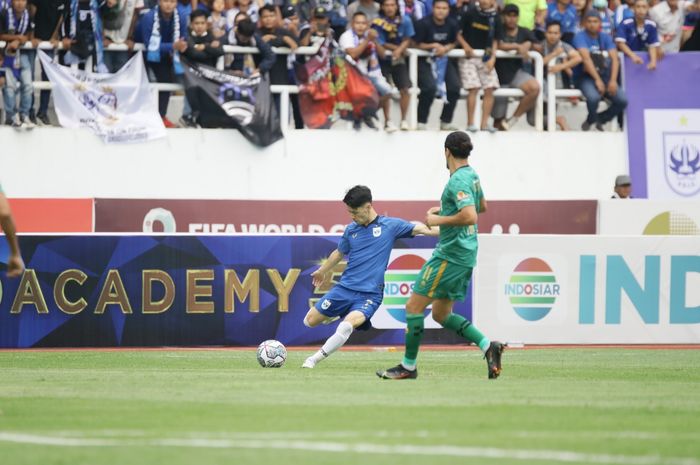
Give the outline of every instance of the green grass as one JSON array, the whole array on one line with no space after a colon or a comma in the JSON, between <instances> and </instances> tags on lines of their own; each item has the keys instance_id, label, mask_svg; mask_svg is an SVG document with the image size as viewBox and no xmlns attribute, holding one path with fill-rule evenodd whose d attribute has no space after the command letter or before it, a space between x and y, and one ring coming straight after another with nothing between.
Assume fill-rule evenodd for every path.
<instances>
[{"instance_id":1,"label":"green grass","mask_svg":"<svg viewBox=\"0 0 700 465\"><path fill-rule=\"evenodd\" d=\"M414 381L381 381L373 371L395 364L401 354L382 352L340 352L310 371L298 368L308 353L291 351L286 366L278 370L258 368L253 351L160 351L0 352L0 439L0 463L4 465L101 464L355 464L498 464L599 463L700 465L700 350L548 349L506 351L503 376L496 381L487 381L485 364L478 352L422 352L419 361L420 377ZM6 440L9 433L80 441L74 446L41 445ZM89 445L85 440L101 440L106 446ZM569 456L556 451L586 454ZM522 456L527 450L539 455ZM415 446L411 451L398 446ZM506 455L488 458L493 453Z\"/></svg>"}]
</instances>

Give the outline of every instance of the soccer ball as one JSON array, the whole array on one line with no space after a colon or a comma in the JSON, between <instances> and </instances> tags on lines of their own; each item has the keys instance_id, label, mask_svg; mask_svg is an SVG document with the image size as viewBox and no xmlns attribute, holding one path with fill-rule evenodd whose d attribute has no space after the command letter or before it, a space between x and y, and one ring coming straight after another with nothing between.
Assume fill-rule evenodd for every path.
<instances>
[{"instance_id":1,"label":"soccer ball","mask_svg":"<svg viewBox=\"0 0 700 465\"><path fill-rule=\"evenodd\" d=\"M257 359L260 365L264 368L272 367L277 368L283 366L286 360L287 355L287 351L284 345L280 342L276 340L266 340L260 344L257 350Z\"/></svg>"}]
</instances>

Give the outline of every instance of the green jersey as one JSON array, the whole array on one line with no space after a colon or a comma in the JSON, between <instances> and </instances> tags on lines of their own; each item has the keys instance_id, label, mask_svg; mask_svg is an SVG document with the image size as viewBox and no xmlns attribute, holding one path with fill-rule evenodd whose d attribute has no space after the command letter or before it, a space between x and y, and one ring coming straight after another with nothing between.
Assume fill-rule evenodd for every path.
<instances>
[{"instance_id":1,"label":"green jersey","mask_svg":"<svg viewBox=\"0 0 700 465\"><path fill-rule=\"evenodd\" d=\"M440 216L454 216L462 209L469 206L475 206L478 213L483 195L479 177L471 166L463 166L455 171L451 176L442 194ZM440 226L439 242L433 255L454 264L472 267L476 266L476 258L478 246L477 235L477 224L465 226Z\"/></svg>"}]
</instances>

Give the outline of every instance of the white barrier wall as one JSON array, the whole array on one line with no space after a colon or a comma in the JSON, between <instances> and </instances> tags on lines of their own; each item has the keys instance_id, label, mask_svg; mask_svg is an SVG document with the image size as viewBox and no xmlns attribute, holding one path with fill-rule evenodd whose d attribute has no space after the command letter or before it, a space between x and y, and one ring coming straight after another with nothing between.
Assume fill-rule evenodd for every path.
<instances>
[{"instance_id":1,"label":"white barrier wall","mask_svg":"<svg viewBox=\"0 0 700 465\"><path fill-rule=\"evenodd\" d=\"M169 130L165 140L129 145L105 145L88 131L42 128L29 132L19 132L0 127L0 162L3 168L0 182L11 197L60 197L145 198L338 200L349 186L360 183L369 184L378 200L437 200L448 177L443 158L445 132L431 131L388 134L366 130L359 132L340 130L320 131L290 131L286 139L264 150L253 147L235 130ZM471 161L480 174L487 198L495 200L538 199L593 199L610 197L615 175L627 172L624 137L622 133L543 133L516 132L473 135L475 150Z\"/></svg>"},{"instance_id":2,"label":"white barrier wall","mask_svg":"<svg viewBox=\"0 0 700 465\"><path fill-rule=\"evenodd\" d=\"M604 235L700 235L700 202L679 200L667 201L657 201L641 199L624 200L617 199L598 202L598 233Z\"/></svg>"},{"instance_id":3,"label":"white barrier wall","mask_svg":"<svg viewBox=\"0 0 700 465\"><path fill-rule=\"evenodd\" d=\"M700 343L700 241L694 237L662 236L644 237L566 236L492 236L481 236L478 264L475 275L473 316L475 325L493 338L534 344L551 343L561 344L680 343Z\"/></svg>"}]
</instances>

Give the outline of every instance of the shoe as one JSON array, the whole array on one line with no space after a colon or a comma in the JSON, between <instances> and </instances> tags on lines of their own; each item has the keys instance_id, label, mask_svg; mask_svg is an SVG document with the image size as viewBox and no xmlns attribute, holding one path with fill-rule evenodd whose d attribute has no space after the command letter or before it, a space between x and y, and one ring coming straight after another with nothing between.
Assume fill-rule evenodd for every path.
<instances>
[{"instance_id":1,"label":"shoe","mask_svg":"<svg viewBox=\"0 0 700 465\"><path fill-rule=\"evenodd\" d=\"M581 130L585 132L589 131L590 128L592 124L591 122L590 124L587 120L583 122L581 126Z\"/></svg>"},{"instance_id":2,"label":"shoe","mask_svg":"<svg viewBox=\"0 0 700 465\"><path fill-rule=\"evenodd\" d=\"M595 124L596 129L601 132L603 132L605 131L604 124L600 122L599 122Z\"/></svg>"},{"instance_id":3,"label":"shoe","mask_svg":"<svg viewBox=\"0 0 700 465\"><path fill-rule=\"evenodd\" d=\"M489 348L486 352L484 357L487 361L488 373L488 379L497 379L501 372L501 357L505 347L502 343L493 340L490 344Z\"/></svg>"},{"instance_id":4,"label":"shoe","mask_svg":"<svg viewBox=\"0 0 700 465\"><path fill-rule=\"evenodd\" d=\"M498 132L498 129L491 125L481 129L481 131L492 133L492 134Z\"/></svg>"},{"instance_id":5,"label":"shoe","mask_svg":"<svg viewBox=\"0 0 700 465\"><path fill-rule=\"evenodd\" d=\"M197 122L195 118L191 115L187 115L181 117L178 122L181 127L188 128L201 128L201 127Z\"/></svg>"},{"instance_id":6,"label":"shoe","mask_svg":"<svg viewBox=\"0 0 700 465\"><path fill-rule=\"evenodd\" d=\"M518 117L512 116L506 120L504 125L509 129L513 128L518 122L520 117Z\"/></svg>"},{"instance_id":7,"label":"shoe","mask_svg":"<svg viewBox=\"0 0 700 465\"><path fill-rule=\"evenodd\" d=\"M377 376L383 379L416 379L418 375L417 369L412 370L408 370L400 364L396 366L385 370L379 370L376 372Z\"/></svg>"},{"instance_id":8,"label":"shoe","mask_svg":"<svg viewBox=\"0 0 700 465\"><path fill-rule=\"evenodd\" d=\"M13 128L17 130L21 130L22 128L22 122L20 119L19 114L15 114L13 118L10 120L10 124Z\"/></svg>"},{"instance_id":9,"label":"shoe","mask_svg":"<svg viewBox=\"0 0 700 465\"><path fill-rule=\"evenodd\" d=\"M409 124L406 120L402 120L400 124L400 130L403 131L408 131L410 128Z\"/></svg>"},{"instance_id":10,"label":"shoe","mask_svg":"<svg viewBox=\"0 0 700 465\"><path fill-rule=\"evenodd\" d=\"M390 121L385 124L384 129L385 132L390 133L396 132L399 129Z\"/></svg>"},{"instance_id":11,"label":"shoe","mask_svg":"<svg viewBox=\"0 0 700 465\"><path fill-rule=\"evenodd\" d=\"M313 357L308 357L302 365L302 368L306 368L311 369L315 368L316 362L311 358Z\"/></svg>"},{"instance_id":12,"label":"shoe","mask_svg":"<svg viewBox=\"0 0 700 465\"><path fill-rule=\"evenodd\" d=\"M426 123L417 123L417 125L416 130L420 131L424 131L427 130L427 126Z\"/></svg>"},{"instance_id":13,"label":"shoe","mask_svg":"<svg viewBox=\"0 0 700 465\"><path fill-rule=\"evenodd\" d=\"M507 131L508 129L508 127L504 119L494 120L494 127L499 131Z\"/></svg>"},{"instance_id":14,"label":"shoe","mask_svg":"<svg viewBox=\"0 0 700 465\"><path fill-rule=\"evenodd\" d=\"M374 130L378 130L378 129L374 121L374 118L370 116L367 116L363 118L363 122L364 122L366 126Z\"/></svg>"},{"instance_id":15,"label":"shoe","mask_svg":"<svg viewBox=\"0 0 700 465\"><path fill-rule=\"evenodd\" d=\"M21 125L22 129L29 130L33 130L36 126L36 124L32 121L30 117L21 117Z\"/></svg>"},{"instance_id":16,"label":"shoe","mask_svg":"<svg viewBox=\"0 0 700 465\"><path fill-rule=\"evenodd\" d=\"M475 125L472 124L467 127L467 131L470 132L475 133L479 131L479 128Z\"/></svg>"},{"instance_id":17,"label":"shoe","mask_svg":"<svg viewBox=\"0 0 700 465\"><path fill-rule=\"evenodd\" d=\"M166 117L162 117L162 119L163 123L166 128L177 128L177 125L176 125Z\"/></svg>"},{"instance_id":18,"label":"shoe","mask_svg":"<svg viewBox=\"0 0 700 465\"><path fill-rule=\"evenodd\" d=\"M443 131L455 131L459 130L458 128L451 123L445 122L441 122L440 125L440 130Z\"/></svg>"},{"instance_id":19,"label":"shoe","mask_svg":"<svg viewBox=\"0 0 700 465\"><path fill-rule=\"evenodd\" d=\"M42 126L50 126L52 125L50 119L49 119L47 114L42 113L38 113L36 116L36 121L37 125Z\"/></svg>"}]
</instances>

